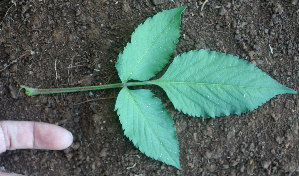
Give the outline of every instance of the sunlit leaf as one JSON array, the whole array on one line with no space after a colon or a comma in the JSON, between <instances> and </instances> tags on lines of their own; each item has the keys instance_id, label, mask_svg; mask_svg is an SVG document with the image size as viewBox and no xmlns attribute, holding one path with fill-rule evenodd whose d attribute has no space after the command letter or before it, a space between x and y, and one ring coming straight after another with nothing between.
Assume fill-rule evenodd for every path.
<instances>
[{"instance_id":1,"label":"sunlit leaf","mask_svg":"<svg viewBox=\"0 0 299 176\"><path fill-rule=\"evenodd\" d=\"M120 78L123 83L131 79L136 80L142 81L147 80L151 78L157 74L168 62L175 48L179 38L180 34L180 24L181 20L180 18L182 11L187 7L174 8L176 9L166 10L157 14L153 17L146 20L143 24L139 25L131 37L131 43L128 43L123 52L119 54L116 65L117 70Z\"/></svg>"},{"instance_id":2,"label":"sunlit leaf","mask_svg":"<svg viewBox=\"0 0 299 176\"><path fill-rule=\"evenodd\" d=\"M166 92L169 98L177 109L187 114L198 117L202 116L209 117L228 115L232 113L238 114L255 109L276 95L287 93L297 93L293 90L281 85L252 64L235 56L227 55L224 53L211 52L207 50L196 50L177 56L174 60L164 75L159 79L155 81L155 84L163 88Z\"/></svg>"},{"instance_id":3,"label":"sunlit leaf","mask_svg":"<svg viewBox=\"0 0 299 176\"><path fill-rule=\"evenodd\" d=\"M117 99L115 107L126 136L133 142L135 146L139 148L141 152L145 153L147 156L174 166L180 169L179 158L179 148L174 125L172 118L162 104L161 100L155 97L153 93L149 90L145 89L135 90L130 90L124 87L120 92Z\"/></svg>"}]
</instances>

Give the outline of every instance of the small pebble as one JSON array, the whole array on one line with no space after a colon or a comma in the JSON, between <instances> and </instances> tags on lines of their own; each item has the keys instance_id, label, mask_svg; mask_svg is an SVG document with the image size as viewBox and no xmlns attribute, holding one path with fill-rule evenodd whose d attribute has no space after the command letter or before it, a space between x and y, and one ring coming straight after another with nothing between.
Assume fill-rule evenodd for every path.
<instances>
[{"instance_id":1,"label":"small pebble","mask_svg":"<svg viewBox=\"0 0 299 176\"><path fill-rule=\"evenodd\" d=\"M264 30L265 34L268 34L269 30L270 29L266 29Z\"/></svg>"},{"instance_id":2,"label":"small pebble","mask_svg":"<svg viewBox=\"0 0 299 176\"><path fill-rule=\"evenodd\" d=\"M298 1L299 0L292 0L292 5L297 5Z\"/></svg>"},{"instance_id":3,"label":"small pebble","mask_svg":"<svg viewBox=\"0 0 299 176\"><path fill-rule=\"evenodd\" d=\"M108 148L103 148L100 153L101 158L102 157L106 157L107 155Z\"/></svg>"},{"instance_id":4,"label":"small pebble","mask_svg":"<svg viewBox=\"0 0 299 176\"><path fill-rule=\"evenodd\" d=\"M261 164L264 169L269 169L267 168L271 165L271 161L262 161Z\"/></svg>"},{"instance_id":5,"label":"small pebble","mask_svg":"<svg viewBox=\"0 0 299 176\"><path fill-rule=\"evenodd\" d=\"M12 97L15 99L17 99L18 95L18 90L17 90L11 85L9 85L9 89Z\"/></svg>"},{"instance_id":6,"label":"small pebble","mask_svg":"<svg viewBox=\"0 0 299 176\"><path fill-rule=\"evenodd\" d=\"M222 7L220 11L220 15L223 16L227 13L227 9L226 11L224 7Z\"/></svg>"}]
</instances>

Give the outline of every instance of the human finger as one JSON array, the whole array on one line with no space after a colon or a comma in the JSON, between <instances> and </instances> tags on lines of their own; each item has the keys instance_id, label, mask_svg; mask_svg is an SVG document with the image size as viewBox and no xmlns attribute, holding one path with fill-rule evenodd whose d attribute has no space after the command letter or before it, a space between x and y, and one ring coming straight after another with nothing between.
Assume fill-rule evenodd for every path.
<instances>
[{"instance_id":1,"label":"human finger","mask_svg":"<svg viewBox=\"0 0 299 176\"><path fill-rule=\"evenodd\" d=\"M14 173L10 173L0 172L0 176L25 176L23 175Z\"/></svg>"},{"instance_id":2,"label":"human finger","mask_svg":"<svg viewBox=\"0 0 299 176\"><path fill-rule=\"evenodd\" d=\"M40 122L20 121L0 121L0 153L1 153L7 150L24 149L36 149L57 150L61 150L66 148L70 146L73 140L73 137L71 133L63 128L55 125Z\"/></svg>"}]
</instances>

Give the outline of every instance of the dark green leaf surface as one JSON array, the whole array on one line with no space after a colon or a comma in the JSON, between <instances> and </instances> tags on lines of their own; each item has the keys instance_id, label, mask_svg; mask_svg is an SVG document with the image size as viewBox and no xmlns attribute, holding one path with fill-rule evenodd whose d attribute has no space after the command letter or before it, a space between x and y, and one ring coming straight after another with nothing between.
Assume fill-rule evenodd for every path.
<instances>
[{"instance_id":1,"label":"dark green leaf surface","mask_svg":"<svg viewBox=\"0 0 299 176\"><path fill-rule=\"evenodd\" d=\"M180 18L182 11L187 7L181 7L176 9L166 10L157 14L153 18L149 18L142 24L138 26L138 27L132 35L131 39L131 43L128 43L123 52L119 54L117 61L116 66L120 79L124 83L131 79L136 80L142 81L147 80L151 78L163 68L168 62L175 48L179 38L180 34L180 24L181 20Z\"/></svg>"},{"instance_id":2,"label":"dark green leaf surface","mask_svg":"<svg viewBox=\"0 0 299 176\"><path fill-rule=\"evenodd\" d=\"M139 148L141 152L145 153L147 156L174 166L180 169L179 158L179 148L174 125L172 118L162 104L161 100L155 97L153 93L149 90L144 89L136 90L130 90L124 87L120 92L117 99L115 107L119 116L125 135L133 142L135 146Z\"/></svg>"},{"instance_id":3,"label":"dark green leaf surface","mask_svg":"<svg viewBox=\"0 0 299 176\"><path fill-rule=\"evenodd\" d=\"M198 117L202 116L209 117L228 115L232 113L238 114L255 109L276 95L287 93L296 93L296 91L283 86L267 75L259 69L250 63L237 57L223 53L211 52L207 50L195 51L188 52L176 57L164 75L159 79L153 82L163 88L174 105L177 109L187 114Z\"/></svg>"}]
</instances>

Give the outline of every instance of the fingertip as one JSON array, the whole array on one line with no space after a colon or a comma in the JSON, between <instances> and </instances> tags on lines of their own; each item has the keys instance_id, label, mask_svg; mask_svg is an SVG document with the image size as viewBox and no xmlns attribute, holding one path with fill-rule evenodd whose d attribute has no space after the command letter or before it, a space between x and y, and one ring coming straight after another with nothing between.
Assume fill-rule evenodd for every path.
<instances>
[{"instance_id":1,"label":"fingertip","mask_svg":"<svg viewBox=\"0 0 299 176\"><path fill-rule=\"evenodd\" d=\"M0 121L0 154L6 150L25 149L34 149L57 150L62 150L69 147L73 141L73 136L71 132L59 126L51 124L39 122L17 121Z\"/></svg>"},{"instance_id":2,"label":"fingertip","mask_svg":"<svg viewBox=\"0 0 299 176\"><path fill-rule=\"evenodd\" d=\"M67 148L72 144L73 140L73 136L71 132L59 126L54 125L52 124L48 124L37 122L35 126L35 132L34 130L35 136L35 140L34 148L37 149L57 150L62 150Z\"/></svg>"},{"instance_id":3,"label":"fingertip","mask_svg":"<svg viewBox=\"0 0 299 176\"><path fill-rule=\"evenodd\" d=\"M0 122L0 154L6 151L6 144L4 132L2 128L2 122Z\"/></svg>"},{"instance_id":4,"label":"fingertip","mask_svg":"<svg viewBox=\"0 0 299 176\"><path fill-rule=\"evenodd\" d=\"M53 138L50 143L51 145L48 146L48 149L53 150L62 150L67 148L72 144L73 140L73 136L71 132L61 127L57 126L60 129L57 132L55 137L53 141ZM48 142L44 141L45 144Z\"/></svg>"},{"instance_id":5,"label":"fingertip","mask_svg":"<svg viewBox=\"0 0 299 176\"><path fill-rule=\"evenodd\" d=\"M73 136L71 132L67 130L65 130L64 140L63 138L61 141L61 145L59 146L62 148L58 150L62 150L68 148L73 142Z\"/></svg>"}]
</instances>

